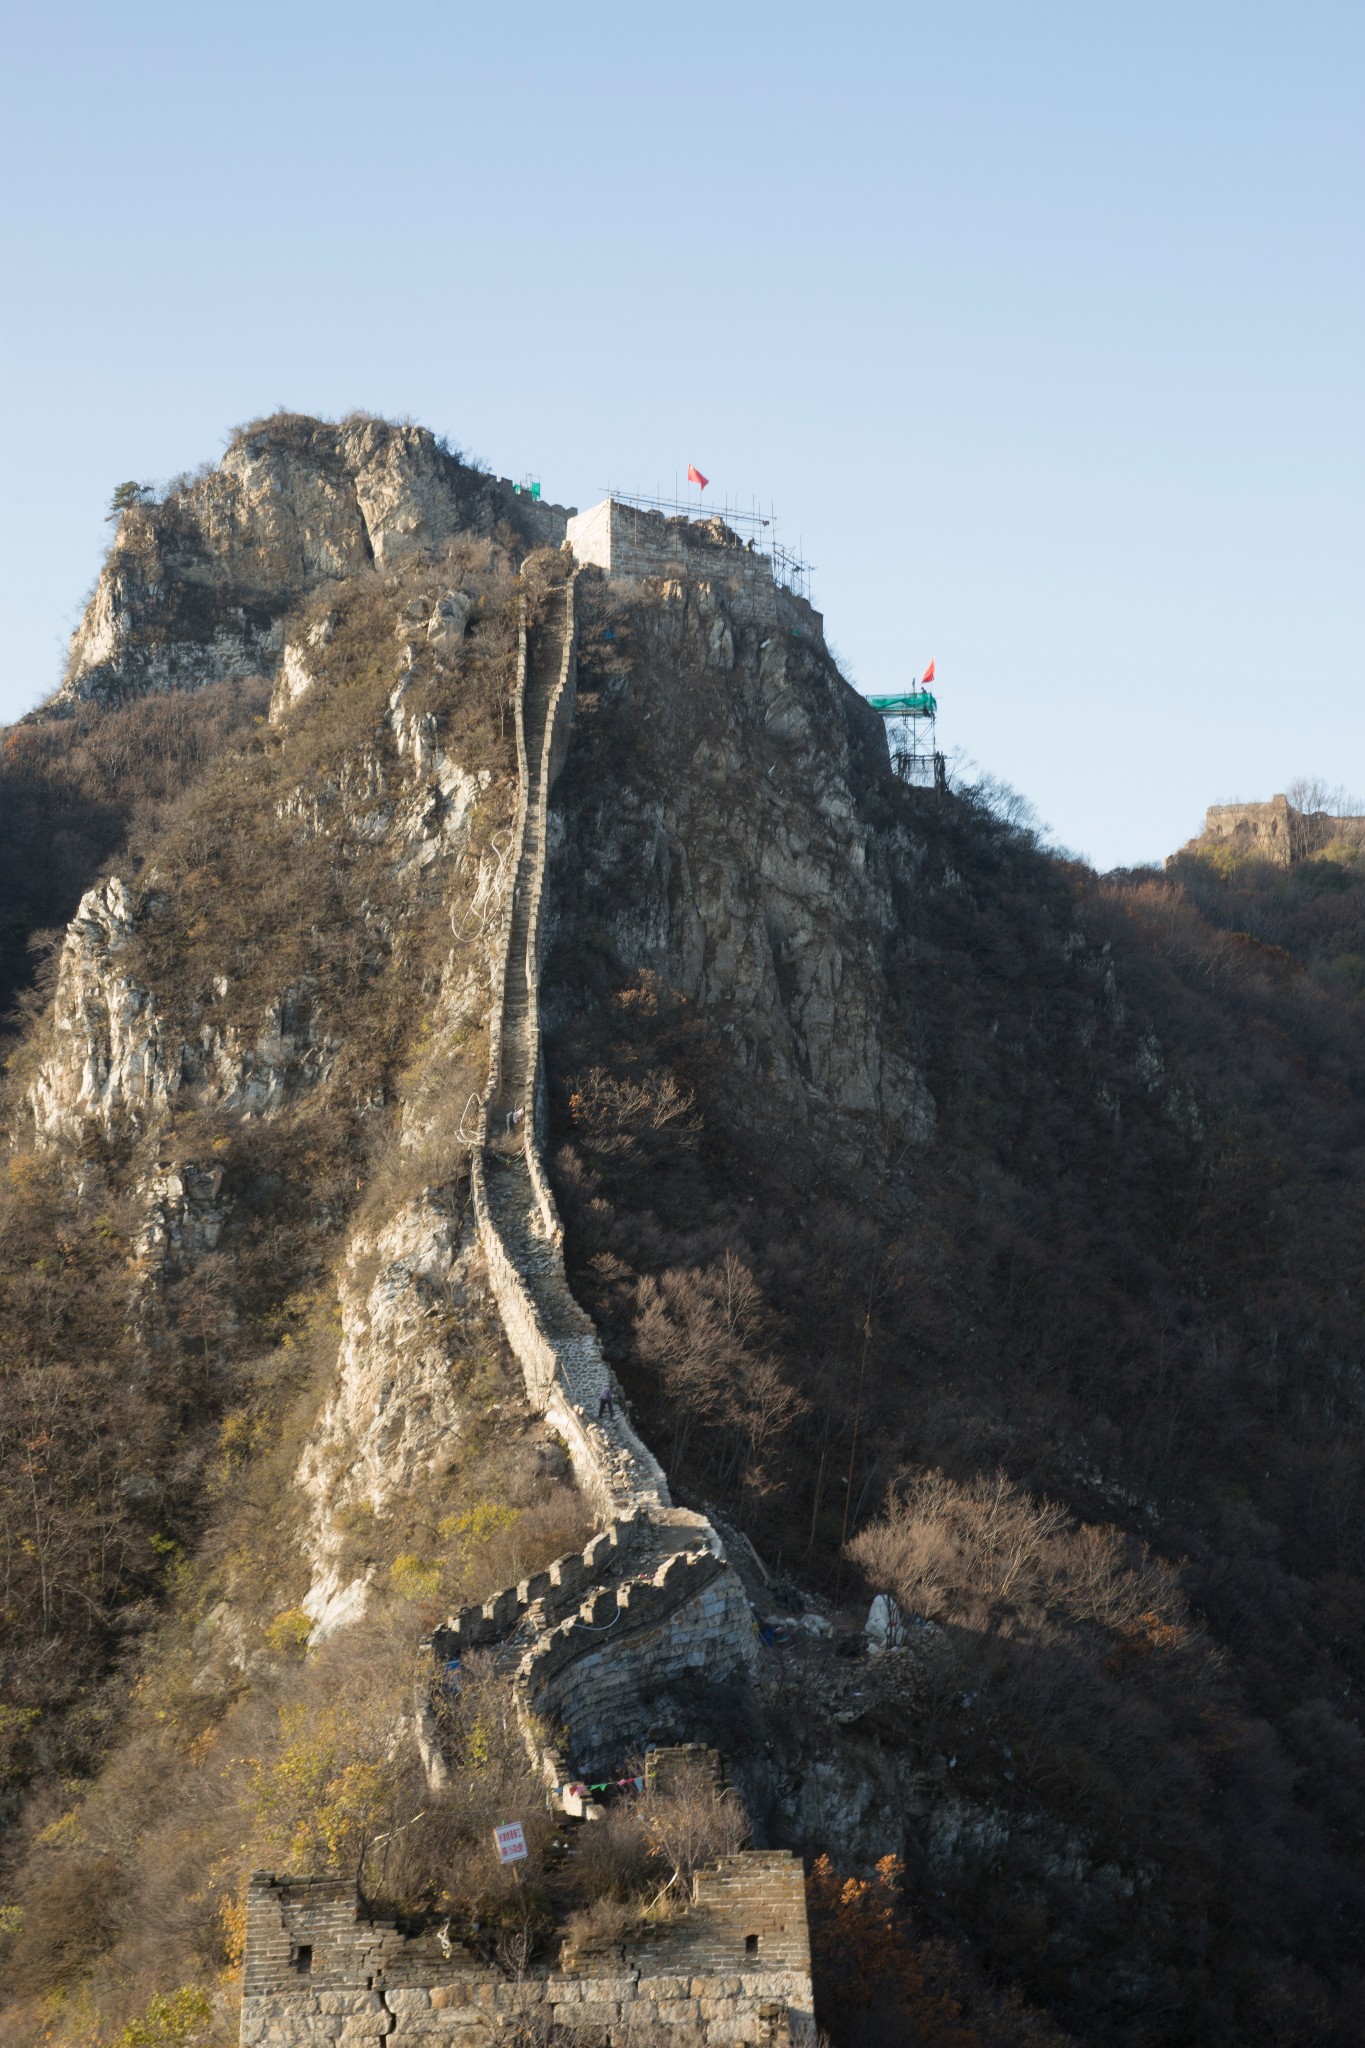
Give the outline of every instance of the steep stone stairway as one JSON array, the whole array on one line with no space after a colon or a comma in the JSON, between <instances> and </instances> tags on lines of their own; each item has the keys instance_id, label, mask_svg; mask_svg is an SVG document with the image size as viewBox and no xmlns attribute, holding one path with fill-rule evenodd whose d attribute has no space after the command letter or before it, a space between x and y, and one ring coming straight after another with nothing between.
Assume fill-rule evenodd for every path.
<instances>
[{"instance_id":1,"label":"steep stone stairway","mask_svg":"<svg viewBox=\"0 0 1365 2048\"><path fill-rule=\"evenodd\" d=\"M627 1706L633 1684L703 1667L717 1679L752 1661L756 1641L747 1602L707 1517L673 1505L663 1472L622 1411L599 1419L597 1401L609 1377L594 1327L569 1290L562 1257L562 1230L540 1153L544 1103L539 1014L539 963L550 791L567 748L576 688L576 579L572 576L523 606L516 710L520 784L516 860L490 1039L490 1063L481 1139L470 1162L476 1213L491 1284L509 1341L523 1369L529 1399L565 1441L580 1487L610 1527L583 1555L590 1595L569 1615L554 1594L565 1574L555 1566L543 1586L527 1582L438 1630L432 1645L442 1654L492 1640L517 1657L517 1689L529 1742L545 1718L563 1720L571 1751L596 1754ZM562 1750L542 1750L539 1759L551 1783L565 1778L570 1762Z\"/></svg>"}]
</instances>

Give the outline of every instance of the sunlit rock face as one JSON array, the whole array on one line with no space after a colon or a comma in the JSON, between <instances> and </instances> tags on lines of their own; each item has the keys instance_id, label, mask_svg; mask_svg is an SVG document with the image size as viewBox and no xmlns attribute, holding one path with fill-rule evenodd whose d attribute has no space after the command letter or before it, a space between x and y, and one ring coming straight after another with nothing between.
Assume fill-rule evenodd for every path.
<instances>
[{"instance_id":1,"label":"sunlit rock face","mask_svg":"<svg viewBox=\"0 0 1365 2048\"><path fill-rule=\"evenodd\" d=\"M297 648L288 660L284 643L284 613L320 586L431 554L456 534L488 534L504 523L527 545L560 545L568 510L535 499L464 464L426 429L358 418L335 424L281 414L235 435L219 466L173 488L161 502L131 505L122 515L110 554L72 642L66 676L52 708L64 709L83 699L111 703L133 695L197 686L225 678L277 674L287 658L286 701L307 689L306 655ZM463 632L460 593L443 598L431 638L453 646Z\"/></svg>"}]
</instances>

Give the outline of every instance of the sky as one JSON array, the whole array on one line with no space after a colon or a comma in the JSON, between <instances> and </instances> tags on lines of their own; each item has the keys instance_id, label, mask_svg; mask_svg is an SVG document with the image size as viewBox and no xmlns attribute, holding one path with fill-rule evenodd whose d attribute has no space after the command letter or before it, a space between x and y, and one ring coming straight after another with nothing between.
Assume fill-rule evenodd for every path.
<instances>
[{"instance_id":1,"label":"sky","mask_svg":"<svg viewBox=\"0 0 1365 2048\"><path fill-rule=\"evenodd\" d=\"M10 10L0 94L0 336L5 384L0 505L0 720L50 692L111 531L104 518L113 486L217 461L232 427L281 405L334 418L356 407L425 423L503 475L539 474L547 498L584 507L610 486L654 492L696 462L718 496L775 506L782 536L814 563L813 596L847 674L868 693L900 689L935 658L941 747L1025 793L1059 842L1106 868L1159 859L1198 830L1207 803L1269 796L1306 774L1365 793L1365 396L1365 5L1253 0L939 0L939 4L540 4L238 0L231 6L46 2Z\"/></svg>"}]
</instances>

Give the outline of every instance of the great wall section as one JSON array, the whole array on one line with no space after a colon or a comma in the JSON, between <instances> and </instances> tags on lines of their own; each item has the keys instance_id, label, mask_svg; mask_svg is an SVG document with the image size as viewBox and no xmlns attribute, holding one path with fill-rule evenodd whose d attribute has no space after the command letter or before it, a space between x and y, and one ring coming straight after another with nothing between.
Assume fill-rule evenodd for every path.
<instances>
[{"instance_id":1,"label":"great wall section","mask_svg":"<svg viewBox=\"0 0 1365 2048\"><path fill-rule=\"evenodd\" d=\"M492 1648L511 1677L520 1730L549 1801L571 1819L597 1817L584 1781L621 1764L649 1738L647 1696L674 1677L743 1682L759 1649L749 1601L711 1522L673 1504L663 1470L621 1411L596 1412L609 1376L594 1326L570 1292L562 1254L562 1228L544 1164L546 1111L539 1000L550 795L568 752L576 699L578 566L535 600L523 595L515 705L518 789L512 888L494 981L488 1080L471 1166L474 1212L492 1291L530 1403L565 1445L579 1489L606 1525L584 1551L452 1618L431 1639L438 1666L473 1648ZM641 2026L687 2027L704 2044L813 2042L812 1989L801 1860L786 1851L742 1851L697 1874L691 1908L681 1921L649 1927L597 1954L562 1952L558 1967L530 1968L513 1981L438 1934L409 1934L366 1914L350 1881L255 1874L250 1887L241 2030L243 2048L297 2048L324 2040L418 2042L505 2038L510 2022L572 2030L599 2044L633 2039ZM445 1772L431 1712L418 1705L418 1739L434 1790ZM750 601L759 563L731 555ZM693 538L673 573L696 573ZM652 558L626 572L659 574L668 564Z\"/></svg>"}]
</instances>

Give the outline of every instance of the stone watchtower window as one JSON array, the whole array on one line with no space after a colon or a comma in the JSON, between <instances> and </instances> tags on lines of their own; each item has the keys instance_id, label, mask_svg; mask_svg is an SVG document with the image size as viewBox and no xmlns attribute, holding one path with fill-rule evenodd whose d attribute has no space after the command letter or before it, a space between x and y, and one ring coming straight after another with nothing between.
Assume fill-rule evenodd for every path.
<instances>
[{"instance_id":1,"label":"stone watchtower window","mask_svg":"<svg viewBox=\"0 0 1365 2048\"><path fill-rule=\"evenodd\" d=\"M754 1955L758 1954L759 1940L758 1934L750 1934L745 1936L745 1955Z\"/></svg>"},{"instance_id":2,"label":"stone watchtower window","mask_svg":"<svg viewBox=\"0 0 1365 2048\"><path fill-rule=\"evenodd\" d=\"M302 1973L310 1972L312 1965L312 1945L300 1945L297 1950L293 1959L296 1969Z\"/></svg>"}]
</instances>

